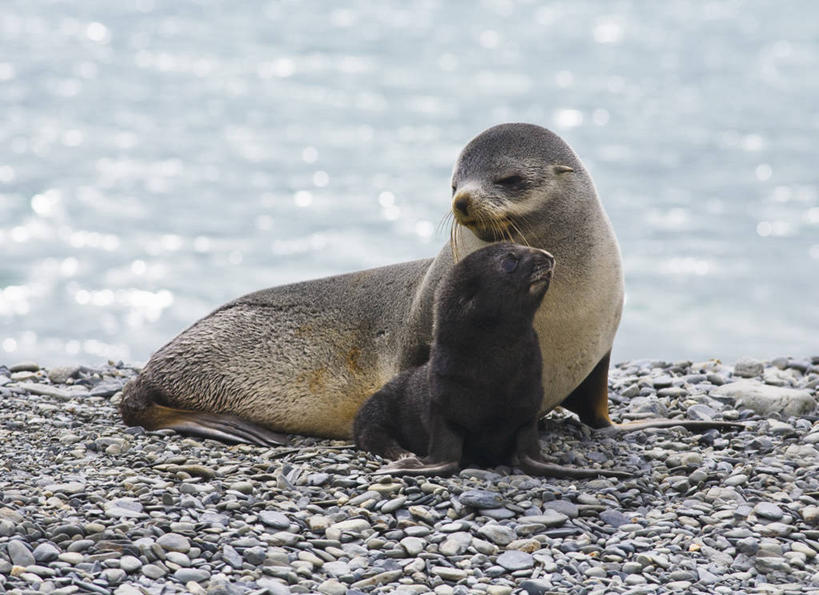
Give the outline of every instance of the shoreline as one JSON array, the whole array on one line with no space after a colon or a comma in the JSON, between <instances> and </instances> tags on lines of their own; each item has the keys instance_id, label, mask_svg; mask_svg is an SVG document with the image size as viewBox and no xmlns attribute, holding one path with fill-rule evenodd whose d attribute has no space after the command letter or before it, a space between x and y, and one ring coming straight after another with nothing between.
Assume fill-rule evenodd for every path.
<instances>
[{"instance_id":1,"label":"shoreline","mask_svg":"<svg viewBox=\"0 0 819 595\"><path fill-rule=\"evenodd\" d=\"M559 464L609 467L634 471L634 479L578 481L529 477L512 468L468 469L450 478L384 478L371 475L383 462L342 442L295 436L287 447L268 448L234 445L123 426L116 408L121 387L136 371L126 365L0 368L0 398L4 412L0 427L0 592L101 593L340 593L381 592L450 594L481 592L497 595L518 592L661 593L675 588L689 593L819 593L819 415L819 357L738 360L737 364L645 361L619 363L610 372L610 408L614 422L661 416L745 422L743 431L694 434L680 428L645 430L612 436L595 433L560 411L548 415L540 436L544 453Z\"/></svg>"}]
</instances>

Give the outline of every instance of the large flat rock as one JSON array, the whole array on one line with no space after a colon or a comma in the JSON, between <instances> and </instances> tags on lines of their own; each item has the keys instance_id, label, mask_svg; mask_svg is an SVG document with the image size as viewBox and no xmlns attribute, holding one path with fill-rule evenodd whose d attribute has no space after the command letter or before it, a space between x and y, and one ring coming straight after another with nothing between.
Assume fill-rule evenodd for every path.
<instances>
[{"instance_id":1,"label":"large flat rock","mask_svg":"<svg viewBox=\"0 0 819 595\"><path fill-rule=\"evenodd\" d=\"M738 407L750 409L761 415L768 415L774 413L780 413L787 416L801 416L812 412L817 407L817 399L808 391L767 385L753 380L741 380L736 382L723 385L710 392L711 396L718 398L731 398L735 400Z\"/></svg>"}]
</instances>

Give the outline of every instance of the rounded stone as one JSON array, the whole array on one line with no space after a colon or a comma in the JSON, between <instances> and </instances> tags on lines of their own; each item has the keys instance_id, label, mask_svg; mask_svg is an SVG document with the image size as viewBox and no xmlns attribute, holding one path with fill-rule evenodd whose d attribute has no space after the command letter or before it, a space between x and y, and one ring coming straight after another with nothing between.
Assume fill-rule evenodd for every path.
<instances>
[{"instance_id":1,"label":"rounded stone","mask_svg":"<svg viewBox=\"0 0 819 595\"><path fill-rule=\"evenodd\" d=\"M463 505L479 509L490 509L502 507L504 501L500 494L488 490L466 490L460 494L459 499Z\"/></svg>"},{"instance_id":2,"label":"rounded stone","mask_svg":"<svg viewBox=\"0 0 819 595\"><path fill-rule=\"evenodd\" d=\"M166 574L165 570L158 566L153 564L148 564L143 566L141 570L142 574L149 578L154 580L158 579Z\"/></svg>"},{"instance_id":3,"label":"rounded stone","mask_svg":"<svg viewBox=\"0 0 819 595\"><path fill-rule=\"evenodd\" d=\"M448 536L446 540L439 545L439 552L446 556L456 556L465 553L472 541L472 536L470 533L462 532L455 532Z\"/></svg>"},{"instance_id":4,"label":"rounded stone","mask_svg":"<svg viewBox=\"0 0 819 595\"><path fill-rule=\"evenodd\" d=\"M284 530L288 529L290 525L290 521L287 516L282 513L275 511L263 511L259 513L259 519L263 524L280 530Z\"/></svg>"},{"instance_id":5,"label":"rounded stone","mask_svg":"<svg viewBox=\"0 0 819 595\"><path fill-rule=\"evenodd\" d=\"M784 515L784 513L778 505L770 502L760 502L753 509L755 514L760 517L771 520L778 521L782 519Z\"/></svg>"},{"instance_id":6,"label":"rounded stone","mask_svg":"<svg viewBox=\"0 0 819 595\"><path fill-rule=\"evenodd\" d=\"M498 564L507 570L512 571L527 569L534 567L535 559L531 554L522 551L514 550L509 550L498 556L497 563Z\"/></svg>"},{"instance_id":7,"label":"rounded stone","mask_svg":"<svg viewBox=\"0 0 819 595\"><path fill-rule=\"evenodd\" d=\"M19 540L12 540L7 545L7 553L12 563L17 566L26 567L34 565L36 562L35 558L25 543Z\"/></svg>"},{"instance_id":8,"label":"rounded stone","mask_svg":"<svg viewBox=\"0 0 819 595\"><path fill-rule=\"evenodd\" d=\"M166 551L174 551L184 553L190 552L190 542L188 538L182 535L175 533L168 533L163 535L156 540L156 543Z\"/></svg>"},{"instance_id":9,"label":"rounded stone","mask_svg":"<svg viewBox=\"0 0 819 595\"><path fill-rule=\"evenodd\" d=\"M587 569L584 573L586 576L596 578L604 578L608 575L604 567L594 566Z\"/></svg>"},{"instance_id":10,"label":"rounded stone","mask_svg":"<svg viewBox=\"0 0 819 595\"><path fill-rule=\"evenodd\" d=\"M762 375L764 369L764 364L757 360L750 358L741 358L735 363L734 370L734 375L746 378L751 378Z\"/></svg>"},{"instance_id":11,"label":"rounded stone","mask_svg":"<svg viewBox=\"0 0 819 595\"><path fill-rule=\"evenodd\" d=\"M494 523L490 523L485 525L478 530L478 533L492 542L501 546L505 546L512 542L516 537L515 531L509 527Z\"/></svg>"},{"instance_id":12,"label":"rounded stone","mask_svg":"<svg viewBox=\"0 0 819 595\"><path fill-rule=\"evenodd\" d=\"M399 542L409 556L416 556L423 552L425 547L426 543L423 539L416 537L405 537Z\"/></svg>"},{"instance_id":13,"label":"rounded stone","mask_svg":"<svg viewBox=\"0 0 819 595\"><path fill-rule=\"evenodd\" d=\"M50 543L44 542L37 546L32 553L34 558L37 563L48 563L57 559L60 553L59 549Z\"/></svg>"},{"instance_id":14,"label":"rounded stone","mask_svg":"<svg viewBox=\"0 0 819 595\"><path fill-rule=\"evenodd\" d=\"M137 557L130 555L124 555L120 560L120 568L127 573L131 573L137 570L142 567L142 563Z\"/></svg>"},{"instance_id":15,"label":"rounded stone","mask_svg":"<svg viewBox=\"0 0 819 595\"><path fill-rule=\"evenodd\" d=\"M126 575L125 571L119 568L108 568L101 573L103 578L107 581L109 585L113 585L117 584L121 582L125 579Z\"/></svg>"},{"instance_id":16,"label":"rounded stone","mask_svg":"<svg viewBox=\"0 0 819 595\"><path fill-rule=\"evenodd\" d=\"M203 569L189 568L180 568L174 572L173 577L176 580L184 584L190 581L198 583L208 580L211 576L209 572Z\"/></svg>"}]
</instances>

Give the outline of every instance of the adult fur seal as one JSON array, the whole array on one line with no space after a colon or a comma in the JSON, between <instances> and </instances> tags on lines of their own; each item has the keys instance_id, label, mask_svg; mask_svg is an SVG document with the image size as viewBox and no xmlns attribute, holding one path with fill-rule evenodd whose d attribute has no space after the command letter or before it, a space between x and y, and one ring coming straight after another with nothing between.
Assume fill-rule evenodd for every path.
<instances>
[{"instance_id":1,"label":"adult fur seal","mask_svg":"<svg viewBox=\"0 0 819 595\"><path fill-rule=\"evenodd\" d=\"M418 475L442 475L456 473L462 465L474 464L492 466L514 462L529 474L568 477L629 476L622 472L564 467L548 464L542 457L538 439L537 420L543 397L541 356L537 332L532 328L535 314L548 288L555 260L548 252L502 241L472 252L450 270L436 289L432 343L427 363L401 372L367 400L355 417L353 433L356 446L395 461L381 471Z\"/></svg>"},{"instance_id":2,"label":"adult fur seal","mask_svg":"<svg viewBox=\"0 0 819 595\"><path fill-rule=\"evenodd\" d=\"M453 237L437 257L258 291L230 302L197 322L156 352L139 375L124 389L121 411L124 422L152 429L169 428L206 437L261 444L281 442L281 432L350 439L354 415L365 399L400 371L427 361L432 334L433 295L440 280L453 267L453 247L460 258L490 242L505 239L550 251L560 263L561 271L534 318L544 364L542 414L561 404L594 428L609 428L607 384L610 351L622 310L623 282L618 244L588 173L570 147L554 133L532 124L504 124L488 129L469 142L460 155L452 176ZM693 428L714 427L719 423L645 420L628 427L683 425Z\"/></svg>"}]
</instances>

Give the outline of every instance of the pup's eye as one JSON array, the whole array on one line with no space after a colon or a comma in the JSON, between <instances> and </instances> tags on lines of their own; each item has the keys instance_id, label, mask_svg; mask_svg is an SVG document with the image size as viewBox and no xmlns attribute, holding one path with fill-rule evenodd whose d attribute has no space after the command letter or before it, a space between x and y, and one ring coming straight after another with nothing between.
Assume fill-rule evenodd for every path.
<instances>
[{"instance_id":1,"label":"pup's eye","mask_svg":"<svg viewBox=\"0 0 819 595\"><path fill-rule=\"evenodd\" d=\"M513 272L517 268L518 264L518 259L513 256L505 256L501 262L501 267L504 272L509 273Z\"/></svg>"},{"instance_id":2,"label":"pup's eye","mask_svg":"<svg viewBox=\"0 0 819 595\"><path fill-rule=\"evenodd\" d=\"M456 186L454 184L451 186L452 194L454 195L456 191Z\"/></svg>"},{"instance_id":3,"label":"pup's eye","mask_svg":"<svg viewBox=\"0 0 819 595\"><path fill-rule=\"evenodd\" d=\"M523 177L519 175L514 174L495 180L495 184L500 186L507 187L511 187L519 185L523 182Z\"/></svg>"}]
</instances>

